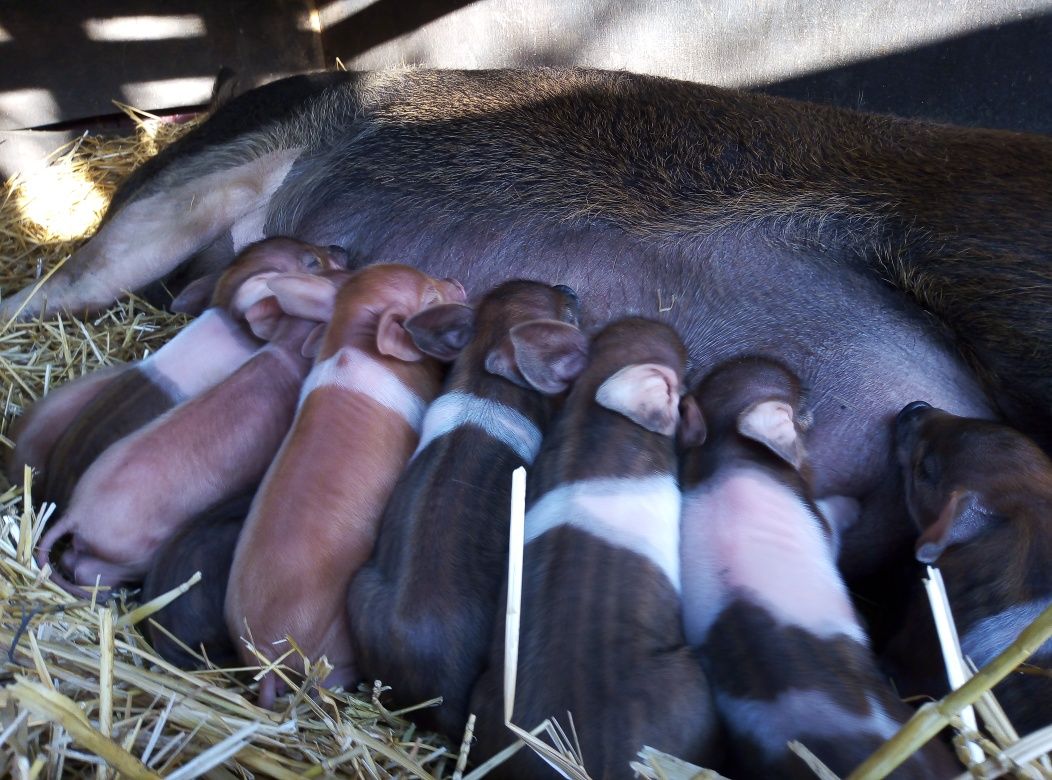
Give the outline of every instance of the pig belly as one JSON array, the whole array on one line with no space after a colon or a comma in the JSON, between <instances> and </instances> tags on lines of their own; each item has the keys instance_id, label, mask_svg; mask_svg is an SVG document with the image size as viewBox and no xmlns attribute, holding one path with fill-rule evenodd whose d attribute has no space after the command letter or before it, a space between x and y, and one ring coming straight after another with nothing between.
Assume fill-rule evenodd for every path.
<instances>
[{"instance_id":1,"label":"pig belly","mask_svg":"<svg viewBox=\"0 0 1052 780\"><path fill-rule=\"evenodd\" d=\"M703 644L714 621L733 598L743 598L762 607L780 624L799 627L819 637L845 635L865 643L865 636L859 625L845 587L833 562L831 544L811 510L796 494L772 476L757 469L720 470L710 481L686 493L682 517L681 560L685 631L689 644Z\"/></svg>"},{"instance_id":2,"label":"pig belly","mask_svg":"<svg viewBox=\"0 0 1052 780\"><path fill-rule=\"evenodd\" d=\"M993 409L981 386L947 338L915 304L877 278L852 270L852 257L841 248L803 250L761 224L739 224L734 231L656 242L605 225L581 221L550 225L529 219L509 220L506 213L452 218L425 211L399 212L397 195L388 203L352 173L339 184L349 189L348 199L332 197L318 181L320 192L300 192L302 221L284 228L307 242L353 245L378 263L410 260L428 274L460 278L472 297L514 276L573 286L581 296L583 326L591 331L620 316L646 316L667 322L678 330L691 355L692 382L717 365L740 355L756 354L786 363L809 390L809 455L814 466L816 497L847 496L889 506L901 505L895 484L884 486L894 417L903 406L918 398L967 416L990 417ZM912 528L893 511L867 514L881 528L849 528L843 540L843 558L859 568L878 564L911 540Z\"/></svg>"}]
</instances>

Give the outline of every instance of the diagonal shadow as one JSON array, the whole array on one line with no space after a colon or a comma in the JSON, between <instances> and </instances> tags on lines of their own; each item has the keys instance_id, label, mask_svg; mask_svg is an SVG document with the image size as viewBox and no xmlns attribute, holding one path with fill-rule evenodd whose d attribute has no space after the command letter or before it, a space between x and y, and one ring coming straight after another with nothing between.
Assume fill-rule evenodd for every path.
<instances>
[{"instance_id":1,"label":"diagonal shadow","mask_svg":"<svg viewBox=\"0 0 1052 780\"><path fill-rule=\"evenodd\" d=\"M1049 134L1052 130L1052 13L1015 21L915 49L756 87L764 93L830 104L862 110L967 125L1026 131Z\"/></svg>"}]
</instances>

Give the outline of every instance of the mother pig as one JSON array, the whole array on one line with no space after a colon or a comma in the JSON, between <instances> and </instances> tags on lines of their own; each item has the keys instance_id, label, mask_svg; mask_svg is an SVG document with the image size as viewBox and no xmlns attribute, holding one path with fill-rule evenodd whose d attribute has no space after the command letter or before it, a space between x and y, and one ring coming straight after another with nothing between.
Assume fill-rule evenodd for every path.
<instances>
[{"instance_id":1,"label":"mother pig","mask_svg":"<svg viewBox=\"0 0 1052 780\"><path fill-rule=\"evenodd\" d=\"M848 495L861 500L863 520L846 531L840 563L857 572L915 533L882 508L900 499L901 484L890 459L891 422L902 405L918 398L961 415L1006 417L1049 447L1052 429L1052 138L937 126L627 73L543 69L489 72L325 73L292 77L243 94L220 108L209 121L142 167L118 193L99 232L27 303L27 291L6 300L0 314L46 310L96 308L179 270L192 277L226 263L245 242L282 233L318 244L339 244L380 262L411 260L431 275L455 275L475 294L513 275L569 284L581 293L585 327L630 314L661 317L682 333L697 374L743 351L774 356L800 376L813 398L814 425L809 437L819 496Z\"/></svg>"}]
</instances>

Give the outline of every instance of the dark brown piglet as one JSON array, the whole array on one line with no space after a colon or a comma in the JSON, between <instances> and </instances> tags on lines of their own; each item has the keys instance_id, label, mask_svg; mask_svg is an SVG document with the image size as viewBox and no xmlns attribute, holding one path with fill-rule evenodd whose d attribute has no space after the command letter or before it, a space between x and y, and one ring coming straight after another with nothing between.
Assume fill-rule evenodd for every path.
<instances>
[{"instance_id":1,"label":"dark brown piglet","mask_svg":"<svg viewBox=\"0 0 1052 780\"><path fill-rule=\"evenodd\" d=\"M139 579L145 573L158 547L184 524L213 505L242 492L260 481L292 422L300 389L311 363L301 352L308 336L320 324L290 316L277 316L264 300L257 305L261 325L272 331L272 340L226 380L197 397L178 406L106 450L86 472L74 490L68 508L57 523L45 533L37 553L41 565L51 562L51 548L66 535L73 536L56 573L58 581L91 584L99 577L103 585L113 586ZM307 277L334 288L346 278L346 272L332 272L332 277Z\"/></svg>"},{"instance_id":2,"label":"dark brown piglet","mask_svg":"<svg viewBox=\"0 0 1052 780\"><path fill-rule=\"evenodd\" d=\"M405 326L416 315L435 305L464 302L464 288L451 280L437 280L405 265L371 265L357 271L338 295L312 277L275 280L272 284L282 303L294 292L311 301L304 311L290 306L289 310L331 321L317 349L315 364L305 384L293 425L258 492L237 547L224 610L232 636L253 638L257 650L272 659L284 653L288 645L274 645L291 636L305 656L316 661L324 655L334 667L325 684L348 684L356 678L347 617L347 591L353 575L371 554L380 516L397 479L416 446L424 409L440 388L441 364L417 348ZM260 703L270 707L280 688L275 674L267 674L260 685ZM257 663L259 659L243 645L240 652L247 663ZM285 662L303 669L295 655Z\"/></svg>"},{"instance_id":3,"label":"dark brown piglet","mask_svg":"<svg viewBox=\"0 0 1052 780\"><path fill-rule=\"evenodd\" d=\"M959 417L917 401L903 409L896 422L897 452L905 481L909 514L921 532L915 548L918 561L938 566L942 573L964 654L980 667L992 660L1052 601L1052 461L1031 440L1010 427L993 422ZM897 683L905 693L940 696L947 691L943 662L927 599L919 585L900 633L889 645L886 656ZM1021 734L1052 724L1052 642L1047 642L1020 668L992 690Z\"/></svg>"},{"instance_id":4,"label":"dark brown piglet","mask_svg":"<svg viewBox=\"0 0 1052 780\"><path fill-rule=\"evenodd\" d=\"M229 574L238 537L251 503L253 490L207 511L190 522L166 541L158 550L143 583L140 600L145 603L174 589L186 582L198 571L202 580L152 616L145 626L146 638L160 656L177 667L191 669L203 667L202 656L219 668L238 664L238 651L226 627L223 610Z\"/></svg>"},{"instance_id":5,"label":"dark brown piglet","mask_svg":"<svg viewBox=\"0 0 1052 780\"><path fill-rule=\"evenodd\" d=\"M695 394L708 428L704 445L689 449L683 463L684 495L681 548L684 618L687 641L698 648L730 743L734 776L813 778L813 773L787 746L798 739L838 775L846 775L905 723L911 713L883 679L838 570L829 527L809 496L809 472L800 425L801 394L797 377L779 364L756 357L724 364L707 377ZM896 777L929 778L952 776L959 771L945 747L933 743L902 765Z\"/></svg>"},{"instance_id":6,"label":"dark brown piglet","mask_svg":"<svg viewBox=\"0 0 1052 780\"><path fill-rule=\"evenodd\" d=\"M27 464L46 474L39 498L57 503L63 512L79 478L110 445L155 419L173 407L208 390L235 372L262 344L243 324L244 314L252 305L270 294L266 281L276 273L294 271L313 273L336 270L345 265L345 254L285 238L273 238L249 246L226 272L197 280L172 304L176 310L198 311L210 300L210 306L160 350L145 359L101 375L102 380L81 380L52 392L33 407L15 438L16 448L8 469L10 476L20 475L22 467Z\"/></svg>"},{"instance_id":7,"label":"dark brown piglet","mask_svg":"<svg viewBox=\"0 0 1052 780\"><path fill-rule=\"evenodd\" d=\"M683 637L678 550L680 505L675 444L686 354L677 335L669 326L642 319L625 319L606 327L592 340L588 365L575 383L561 415L546 438L528 482L518 675L513 722L529 730L549 717L572 715L585 767L593 778L631 778L629 763L646 744L695 763L708 762L715 723L705 676ZM472 692L471 709L476 714L477 753L484 759L515 741L503 724L504 620L498 620L488 667ZM540 758L522 751L501 767L502 776L528 778L555 776Z\"/></svg>"},{"instance_id":8,"label":"dark brown piglet","mask_svg":"<svg viewBox=\"0 0 1052 780\"><path fill-rule=\"evenodd\" d=\"M409 328L419 348L444 359L466 344L453 366L444 391L427 409L417 450L397 484L381 519L374 557L358 572L349 589L348 605L354 654L363 678L384 680L399 707L441 697L443 706L412 713L419 724L459 738L466 720L469 694L489 652L500 587L506 569L510 472L533 462L552 413L552 394L562 392L586 361L587 339L576 327L577 298L568 288L515 280L499 286L484 297L475 313L459 303L436 307L414 318Z\"/></svg>"}]
</instances>

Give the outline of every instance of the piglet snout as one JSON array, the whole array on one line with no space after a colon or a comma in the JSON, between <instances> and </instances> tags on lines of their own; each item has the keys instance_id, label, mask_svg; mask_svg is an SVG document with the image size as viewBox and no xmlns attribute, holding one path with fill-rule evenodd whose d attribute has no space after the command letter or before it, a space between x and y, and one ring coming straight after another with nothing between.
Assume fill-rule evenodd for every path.
<instances>
[{"instance_id":1,"label":"piglet snout","mask_svg":"<svg viewBox=\"0 0 1052 780\"><path fill-rule=\"evenodd\" d=\"M895 434L896 447L900 461L904 463L909 453L913 448L914 441L918 430L918 426L927 413L934 409L931 405L923 401L914 401L903 408L896 417Z\"/></svg>"},{"instance_id":2,"label":"piglet snout","mask_svg":"<svg viewBox=\"0 0 1052 780\"><path fill-rule=\"evenodd\" d=\"M449 288L445 291L447 296L452 302L465 302L467 298L466 290L460 281L454 278L447 277L442 280Z\"/></svg>"},{"instance_id":3,"label":"piglet snout","mask_svg":"<svg viewBox=\"0 0 1052 780\"><path fill-rule=\"evenodd\" d=\"M349 264L349 254L344 247L337 245L328 245L327 250L331 259L339 269L346 269Z\"/></svg>"},{"instance_id":4,"label":"piglet snout","mask_svg":"<svg viewBox=\"0 0 1052 780\"><path fill-rule=\"evenodd\" d=\"M899 413L896 419L896 424L899 426L910 423L925 410L929 410L933 408L930 404L924 401L914 401L904 407Z\"/></svg>"}]
</instances>

